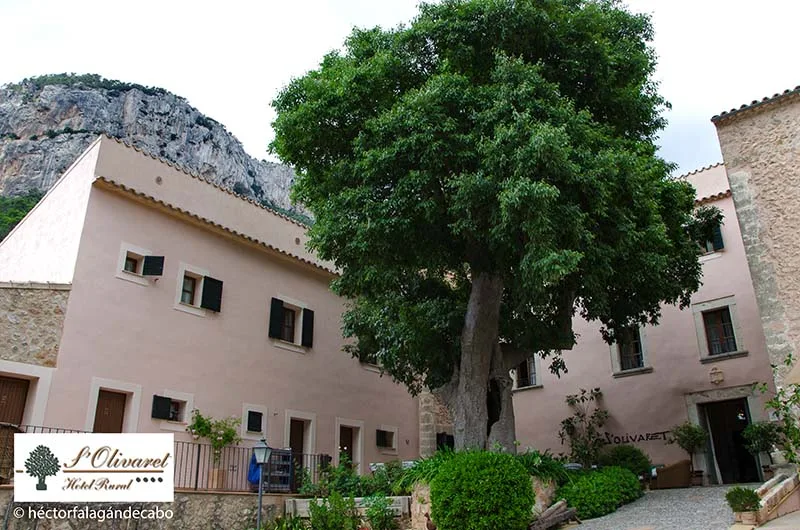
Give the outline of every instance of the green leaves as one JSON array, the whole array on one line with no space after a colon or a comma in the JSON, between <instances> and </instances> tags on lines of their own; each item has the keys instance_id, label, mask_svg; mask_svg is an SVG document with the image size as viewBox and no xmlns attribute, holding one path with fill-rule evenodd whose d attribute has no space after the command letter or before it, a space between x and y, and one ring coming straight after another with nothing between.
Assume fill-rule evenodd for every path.
<instances>
[{"instance_id":1,"label":"green leaves","mask_svg":"<svg viewBox=\"0 0 800 530\"><path fill-rule=\"evenodd\" d=\"M422 5L419 17L407 28L355 30L341 51L328 54L317 69L291 82L272 103L278 113L272 150L299 172L293 196L307 205L317 219L309 233L312 247L325 259L333 260L343 273L333 288L354 302L344 318L345 335L356 339L349 353L377 361L387 373L416 392L424 385L434 388L449 381L460 358L460 338L472 277L484 272L503 281L504 288L499 340L524 350L549 351L572 347L571 319L576 314L601 323L604 338L613 341L616 330L637 323L658 323L662 303L686 304L699 285L700 269L692 233L700 229L692 215L694 195L690 185L667 178L672 166L655 156L654 136L663 123L659 113L665 105L651 79L655 61L647 42L653 33L648 18L631 14L615 1L532 2L446 0L434 5ZM564 362L556 354L552 367L562 371Z\"/></svg>"}]
</instances>

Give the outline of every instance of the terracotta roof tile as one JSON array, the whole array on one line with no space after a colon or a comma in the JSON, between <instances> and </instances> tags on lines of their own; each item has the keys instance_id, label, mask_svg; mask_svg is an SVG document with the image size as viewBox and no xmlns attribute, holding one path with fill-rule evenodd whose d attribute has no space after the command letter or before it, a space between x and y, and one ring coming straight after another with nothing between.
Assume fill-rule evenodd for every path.
<instances>
[{"instance_id":1,"label":"terracotta roof tile","mask_svg":"<svg viewBox=\"0 0 800 530\"><path fill-rule=\"evenodd\" d=\"M720 166L723 166L724 164L722 161L717 163L713 164L696 169L689 172L674 178L677 180L684 180L689 177Z\"/></svg>"},{"instance_id":2,"label":"terracotta roof tile","mask_svg":"<svg viewBox=\"0 0 800 530\"><path fill-rule=\"evenodd\" d=\"M725 120L746 111L751 110L773 103L777 102L786 98L800 94L800 85L792 89L787 89L781 93L777 93L772 96L765 97L760 100L754 100L748 104L744 104L737 109L732 109L728 111L724 111L719 114L712 117L711 121L715 123Z\"/></svg>"},{"instance_id":3,"label":"terracotta roof tile","mask_svg":"<svg viewBox=\"0 0 800 530\"><path fill-rule=\"evenodd\" d=\"M196 214L134 189L121 183L117 182L110 178L102 176L97 176L96 180L101 181L114 188L135 195L179 213L193 218L203 223L220 229L233 235L257 244L270 250L304 263L337 276L337 271L281 249L270 244L219 224L209 219Z\"/></svg>"}]
</instances>

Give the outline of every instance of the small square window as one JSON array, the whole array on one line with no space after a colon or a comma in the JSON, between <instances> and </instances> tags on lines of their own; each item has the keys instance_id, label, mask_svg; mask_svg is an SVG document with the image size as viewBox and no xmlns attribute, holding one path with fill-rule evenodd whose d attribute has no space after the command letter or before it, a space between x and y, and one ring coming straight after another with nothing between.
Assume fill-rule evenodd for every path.
<instances>
[{"instance_id":1,"label":"small square window","mask_svg":"<svg viewBox=\"0 0 800 530\"><path fill-rule=\"evenodd\" d=\"M737 348L735 335L729 307L727 306L722 308L710 311L703 312L703 319L708 347L708 355L714 355L736 352Z\"/></svg>"},{"instance_id":2,"label":"small square window","mask_svg":"<svg viewBox=\"0 0 800 530\"><path fill-rule=\"evenodd\" d=\"M247 413L247 431L250 432L259 433L263 432L263 413L258 411L250 410Z\"/></svg>"},{"instance_id":3,"label":"small square window","mask_svg":"<svg viewBox=\"0 0 800 530\"><path fill-rule=\"evenodd\" d=\"M184 275L182 286L181 297L181 302L185 304L191 305L195 305L196 292L197 288L197 278L194 277L187 274L188 275Z\"/></svg>"},{"instance_id":4,"label":"small square window","mask_svg":"<svg viewBox=\"0 0 800 530\"><path fill-rule=\"evenodd\" d=\"M128 252L125 258L124 265L123 269L127 272L138 274L139 272L139 265L140 261L138 257Z\"/></svg>"},{"instance_id":5,"label":"small square window","mask_svg":"<svg viewBox=\"0 0 800 530\"><path fill-rule=\"evenodd\" d=\"M282 316L281 335L280 339L289 342L295 342L296 311L288 307L284 306Z\"/></svg>"},{"instance_id":6,"label":"small square window","mask_svg":"<svg viewBox=\"0 0 800 530\"><path fill-rule=\"evenodd\" d=\"M391 449L395 448L395 433L391 431L379 429L376 432L376 443L377 447L383 448L387 448Z\"/></svg>"}]
</instances>

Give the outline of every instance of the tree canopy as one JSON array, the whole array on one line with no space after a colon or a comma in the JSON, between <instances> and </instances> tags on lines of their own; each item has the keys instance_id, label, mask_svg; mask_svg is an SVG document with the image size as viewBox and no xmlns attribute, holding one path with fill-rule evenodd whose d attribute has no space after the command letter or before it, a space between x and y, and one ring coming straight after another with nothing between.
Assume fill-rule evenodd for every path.
<instances>
[{"instance_id":1,"label":"tree canopy","mask_svg":"<svg viewBox=\"0 0 800 530\"><path fill-rule=\"evenodd\" d=\"M32 190L23 195L4 197L0 197L0 240L1 242L16 225L37 203L42 198L43 194L38 190Z\"/></svg>"},{"instance_id":2,"label":"tree canopy","mask_svg":"<svg viewBox=\"0 0 800 530\"><path fill-rule=\"evenodd\" d=\"M572 316L600 322L605 340L612 341L617 331L633 325L658 322L662 303L686 305L700 282L692 186L669 177L672 166L657 156L654 139L664 123L661 113L666 105L651 77L655 67L650 20L611 0L446 0L438 4L423 4L417 18L408 26L354 30L340 50L326 55L318 68L291 82L273 102L277 115L272 149L298 172L293 195L314 213L316 222L309 232L311 245L323 259L333 260L342 272L333 289L353 302L344 316L344 334L358 339L349 349L352 354L377 361L391 376L415 393L425 387L439 390L455 412L456 446L486 446L489 439L513 442L513 417L508 370L535 352L552 355L551 370L566 368L557 351L573 346Z\"/></svg>"}]
</instances>

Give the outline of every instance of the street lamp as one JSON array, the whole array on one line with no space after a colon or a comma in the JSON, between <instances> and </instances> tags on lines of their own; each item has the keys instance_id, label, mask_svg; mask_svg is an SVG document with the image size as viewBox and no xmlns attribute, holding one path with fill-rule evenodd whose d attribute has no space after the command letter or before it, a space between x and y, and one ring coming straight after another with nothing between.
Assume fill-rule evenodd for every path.
<instances>
[{"instance_id":1,"label":"street lamp","mask_svg":"<svg viewBox=\"0 0 800 530\"><path fill-rule=\"evenodd\" d=\"M262 438L253 448L253 453L257 464L259 468L259 479L258 502L258 509L256 530L261 530L262 502L264 468L269 462L271 456L272 450L267 444L265 439Z\"/></svg>"}]
</instances>

